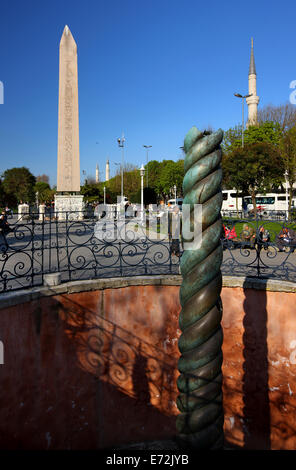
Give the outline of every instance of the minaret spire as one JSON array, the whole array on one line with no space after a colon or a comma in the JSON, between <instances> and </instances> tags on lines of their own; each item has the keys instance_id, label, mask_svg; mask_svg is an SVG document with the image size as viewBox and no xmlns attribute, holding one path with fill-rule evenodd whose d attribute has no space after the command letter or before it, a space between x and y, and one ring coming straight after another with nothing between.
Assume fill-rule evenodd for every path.
<instances>
[{"instance_id":1,"label":"minaret spire","mask_svg":"<svg viewBox=\"0 0 296 470\"><path fill-rule=\"evenodd\" d=\"M99 181L99 168L97 163L96 165L96 183L100 182Z\"/></svg>"},{"instance_id":2,"label":"minaret spire","mask_svg":"<svg viewBox=\"0 0 296 470\"><path fill-rule=\"evenodd\" d=\"M257 88L256 90L257 82L257 77L255 64L254 53L254 47L253 36L251 39L251 54L250 59L248 79L249 85L249 96L246 100L248 107L248 120L246 126L247 128L251 125L258 125L257 116L257 109L259 101L259 97L257 95Z\"/></svg>"},{"instance_id":3,"label":"minaret spire","mask_svg":"<svg viewBox=\"0 0 296 470\"><path fill-rule=\"evenodd\" d=\"M109 181L110 177L110 172L109 159L107 159L106 166L106 172L105 181Z\"/></svg>"},{"instance_id":4,"label":"minaret spire","mask_svg":"<svg viewBox=\"0 0 296 470\"><path fill-rule=\"evenodd\" d=\"M256 70L254 56L253 39L252 37L251 39L251 53L249 69L249 75L254 74L256 75Z\"/></svg>"}]
</instances>

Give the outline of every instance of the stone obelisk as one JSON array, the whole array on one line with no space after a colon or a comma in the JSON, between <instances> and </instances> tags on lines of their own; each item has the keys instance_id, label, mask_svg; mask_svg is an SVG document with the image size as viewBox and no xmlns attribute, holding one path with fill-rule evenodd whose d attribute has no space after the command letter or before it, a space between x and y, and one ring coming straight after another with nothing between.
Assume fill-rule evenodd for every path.
<instances>
[{"instance_id":1,"label":"stone obelisk","mask_svg":"<svg viewBox=\"0 0 296 470\"><path fill-rule=\"evenodd\" d=\"M67 218L73 219L82 218L83 202L83 196L79 194L80 190L80 167L79 144L79 125L78 102L78 80L77 57L77 46L68 26L66 24L61 38L59 50L59 78L58 143L57 178L57 193L55 197L55 210L60 220Z\"/></svg>"}]
</instances>

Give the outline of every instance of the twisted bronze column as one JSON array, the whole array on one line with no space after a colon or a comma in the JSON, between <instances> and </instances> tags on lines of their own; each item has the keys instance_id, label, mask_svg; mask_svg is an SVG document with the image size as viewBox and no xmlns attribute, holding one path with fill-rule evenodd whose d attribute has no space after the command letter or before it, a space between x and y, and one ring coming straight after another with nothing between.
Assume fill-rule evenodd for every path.
<instances>
[{"instance_id":1,"label":"twisted bronze column","mask_svg":"<svg viewBox=\"0 0 296 470\"><path fill-rule=\"evenodd\" d=\"M177 399L177 405L181 413L177 417L176 423L179 440L184 444L197 449L218 449L223 447L223 424L224 420L222 400L222 352L221 348L223 339L221 324L222 306L220 295L222 285L221 266L223 252L220 240L222 227L220 212L222 204L222 194L221 190L222 172L220 165L222 154L220 144L223 138L223 133L221 129L213 133L203 133L193 126L184 138L184 149L186 154L184 163L185 173L183 182L184 204L190 204L190 211L193 211L194 204L202 204L202 241L198 249L184 249L180 266L183 279L180 289L180 301L182 309L178 320L182 333L178 344L181 355L178 366L180 373L177 384L180 393Z\"/></svg>"}]
</instances>

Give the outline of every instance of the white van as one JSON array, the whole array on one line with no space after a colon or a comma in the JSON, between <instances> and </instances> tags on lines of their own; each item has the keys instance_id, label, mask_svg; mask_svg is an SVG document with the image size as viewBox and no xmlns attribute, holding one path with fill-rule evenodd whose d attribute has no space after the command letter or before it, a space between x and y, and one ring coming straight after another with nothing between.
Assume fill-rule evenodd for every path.
<instances>
[{"instance_id":1,"label":"white van","mask_svg":"<svg viewBox=\"0 0 296 470\"><path fill-rule=\"evenodd\" d=\"M169 209L173 209L176 206L178 206L180 210L182 210L183 198L176 198L168 200L166 204Z\"/></svg>"}]
</instances>

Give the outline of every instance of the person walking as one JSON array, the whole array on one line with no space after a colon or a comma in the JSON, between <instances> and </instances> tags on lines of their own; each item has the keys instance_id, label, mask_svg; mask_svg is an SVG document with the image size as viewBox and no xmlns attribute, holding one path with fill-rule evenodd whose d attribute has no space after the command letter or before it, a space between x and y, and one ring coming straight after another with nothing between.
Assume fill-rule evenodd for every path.
<instances>
[{"instance_id":1,"label":"person walking","mask_svg":"<svg viewBox=\"0 0 296 470\"><path fill-rule=\"evenodd\" d=\"M181 254L180 247L180 235L181 231L180 216L180 210L178 206L175 206L172 211L168 214L168 222L169 226L168 228L170 247L170 252L179 258L180 258Z\"/></svg>"}]
</instances>

